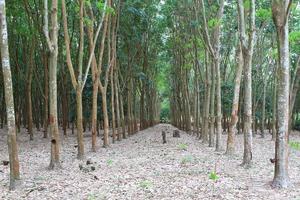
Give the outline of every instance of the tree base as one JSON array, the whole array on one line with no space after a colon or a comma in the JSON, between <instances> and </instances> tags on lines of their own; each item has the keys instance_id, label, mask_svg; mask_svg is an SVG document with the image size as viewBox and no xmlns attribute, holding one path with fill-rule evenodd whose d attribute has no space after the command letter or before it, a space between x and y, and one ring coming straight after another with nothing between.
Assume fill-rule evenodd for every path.
<instances>
[{"instance_id":1,"label":"tree base","mask_svg":"<svg viewBox=\"0 0 300 200\"><path fill-rule=\"evenodd\" d=\"M229 156L233 156L235 154L235 150L233 149L227 149L225 153L225 155Z\"/></svg>"},{"instance_id":2,"label":"tree base","mask_svg":"<svg viewBox=\"0 0 300 200\"><path fill-rule=\"evenodd\" d=\"M246 162L248 163L244 162L241 164L240 165L240 166L246 169L250 169L252 167L252 163L250 163Z\"/></svg>"},{"instance_id":3,"label":"tree base","mask_svg":"<svg viewBox=\"0 0 300 200\"><path fill-rule=\"evenodd\" d=\"M61 162L52 162L51 160L49 167L48 165L48 170L62 169L62 167L60 163Z\"/></svg>"},{"instance_id":4,"label":"tree base","mask_svg":"<svg viewBox=\"0 0 300 200\"><path fill-rule=\"evenodd\" d=\"M274 179L271 184L272 188L282 189L292 187L293 185L290 180L291 179L287 178L277 177L279 178L274 178Z\"/></svg>"},{"instance_id":5,"label":"tree base","mask_svg":"<svg viewBox=\"0 0 300 200\"><path fill-rule=\"evenodd\" d=\"M22 180L20 178L16 178L18 179L10 180L9 190L13 191L14 190L20 188L22 184Z\"/></svg>"}]
</instances>

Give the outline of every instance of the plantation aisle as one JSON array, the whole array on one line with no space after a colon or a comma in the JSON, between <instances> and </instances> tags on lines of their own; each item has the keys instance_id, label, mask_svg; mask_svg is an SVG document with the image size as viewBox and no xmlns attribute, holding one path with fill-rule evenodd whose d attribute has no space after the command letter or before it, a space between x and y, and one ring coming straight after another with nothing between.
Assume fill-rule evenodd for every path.
<instances>
[{"instance_id":1,"label":"plantation aisle","mask_svg":"<svg viewBox=\"0 0 300 200\"><path fill-rule=\"evenodd\" d=\"M235 157L230 158L220 153L215 152L213 148L209 148L194 137L181 132L181 138L173 138L172 133L175 128L169 125L161 124L139 133L127 139L112 145L108 149L99 148L97 153L87 152L90 147L90 137L85 137L87 155L80 171L79 167L80 163L76 158L77 149L73 146L77 143L74 135L63 140L62 149L62 169L55 171L47 171L46 167L49 162L49 147L48 140L36 138L34 142L28 142L28 136L22 133L19 139L20 147L20 160L23 184L22 189L11 192L8 191L8 167L1 164L0 169L0 199L113 199L120 199L136 200L153 199L157 200L166 199L284 199L299 199L300 195L299 187L300 163L299 159L300 151L291 150L290 163L290 176L296 187L288 190L279 190L275 192L269 187L268 182L272 180L274 166L268 160L273 157L274 146L269 136L262 140L258 135L254 140L254 167L247 171L240 166L242 155L242 135L237 135L238 153ZM209 179L209 174L214 171L216 163L218 180L214 181ZM167 129L167 144L162 144L161 131ZM7 149L1 148L0 160L7 160ZM0 145L6 148L6 141L1 138ZM91 158L92 164L86 165L87 158ZM300 140L292 135L291 140ZM225 135L221 138L224 146Z\"/></svg>"}]
</instances>

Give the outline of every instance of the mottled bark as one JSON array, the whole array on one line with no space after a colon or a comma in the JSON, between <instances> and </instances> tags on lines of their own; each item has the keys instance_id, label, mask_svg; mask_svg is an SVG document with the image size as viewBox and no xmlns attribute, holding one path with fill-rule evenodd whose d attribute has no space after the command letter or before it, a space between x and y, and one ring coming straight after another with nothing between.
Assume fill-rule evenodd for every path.
<instances>
[{"instance_id":1,"label":"mottled bark","mask_svg":"<svg viewBox=\"0 0 300 200\"><path fill-rule=\"evenodd\" d=\"M8 127L7 136L8 152L9 156L10 166L10 184L9 189L14 190L16 186L16 181L20 179L19 165L18 150L18 146L16 138L16 134L15 115L14 106L13 89L10 62L8 44L8 35L6 18L5 5L5 0L0 0L0 33L1 37L0 41L1 47L1 57L3 77L5 96L6 113L7 121L7 129Z\"/></svg>"},{"instance_id":2,"label":"mottled bark","mask_svg":"<svg viewBox=\"0 0 300 200\"><path fill-rule=\"evenodd\" d=\"M49 94L50 98L49 101L50 105L49 114L49 123L51 138L51 155L49 169L53 169L60 166L60 141L58 125L57 108L57 73L58 39L58 20L57 16L58 4L57 0L52 0L51 13L51 32L49 36L48 27L48 1L44 0L44 11L45 9L44 18L44 32L50 53L49 62L50 62L49 67L50 68L49 73Z\"/></svg>"},{"instance_id":3,"label":"mottled bark","mask_svg":"<svg viewBox=\"0 0 300 200\"><path fill-rule=\"evenodd\" d=\"M227 144L226 153L227 155L231 155L235 153L235 141L236 127L238 120L239 103L240 95L240 90L241 80L243 69L243 62L242 51L240 45L239 46L237 53L237 67L235 81L234 91L234 95L232 104L231 117L228 134L227 139Z\"/></svg>"},{"instance_id":4,"label":"mottled bark","mask_svg":"<svg viewBox=\"0 0 300 200\"><path fill-rule=\"evenodd\" d=\"M278 59L279 59L278 74L278 99L277 103L278 113L277 112L278 120L278 128L276 137L275 152L275 167L274 178L272 184L273 187L280 188L288 188L291 184L290 179L288 173L288 163L289 151L288 142L289 120L289 109L290 75L289 45L289 29L288 22L289 10L291 5L291 1L287 0L272 0L272 11L274 23L276 27L277 33Z\"/></svg>"},{"instance_id":5,"label":"mottled bark","mask_svg":"<svg viewBox=\"0 0 300 200\"><path fill-rule=\"evenodd\" d=\"M243 118L244 124L244 149L243 160L242 165L246 167L250 167L252 163L252 104L252 60L254 43L255 33L255 0L250 0L249 23L250 28L248 38L246 32L246 25L245 20L249 18L244 15L248 13L245 12L243 0L238 0L239 25L239 34L242 47L244 73L244 120Z\"/></svg>"}]
</instances>

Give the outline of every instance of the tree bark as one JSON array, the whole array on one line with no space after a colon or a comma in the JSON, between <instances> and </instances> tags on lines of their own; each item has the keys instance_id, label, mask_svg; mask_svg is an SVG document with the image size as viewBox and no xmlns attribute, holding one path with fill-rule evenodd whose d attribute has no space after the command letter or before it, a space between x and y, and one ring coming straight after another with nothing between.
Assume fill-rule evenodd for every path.
<instances>
[{"instance_id":1,"label":"tree bark","mask_svg":"<svg viewBox=\"0 0 300 200\"><path fill-rule=\"evenodd\" d=\"M44 0L44 8L45 12L44 19L44 32L50 53L50 57L49 60L50 64L49 77L49 81L50 111L49 122L51 138L51 157L50 162L49 169L53 169L60 166L60 141L58 125L57 108L57 76L58 42L58 21L57 16L58 4L57 0L52 0L51 13L51 32L49 36L48 27L48 0Z\"/></svg>"},{"instance_id":2,"label":"tree bark","mask_svg":"<svg viewBox=\"0 0 300 200\"><path fill-rule=\"evenodd\" d=\"M251 0L250 3L249 22L249 26L250 26L248 39L247 40L246 32L245 15L244 3L243 0L238 0L239 25L239 34L242 47L243 61L243 65L245 73L244 80L244 121L244 149L243 160L242 165L247 168L252 165L252 106L252 59L254 43L255 33L255 0Z\"/></svg>"},{"instance_id":3,"label":"tree bark","mask_svg":"<svg viewBox=\"0 0 300 200\"><path fill-rule=\"evenodd\" d=\"M279 59L278 74L278 99L277 103L278 113L277 112L278 120L278 128L276 137L275 148L275 167L274 178L272 184L273 187L280 188L288 188L291 184L290 179L288 173L288 165L289 149L288 145L289 123L289 108L290 74L289 46L289 33L288 24L289 10L292 2L288 0L272 0L272 8L273 20L276 27L277 33L278 59Z\"/></svg>"},{"instance_id":4,"label":"tree bark","mask_svg":"<svg viewBox=\"0 0 300 200\"><path fill-rule=\"evenodd\" d=\"M232 102L231 118L229 128L228 136L227 139L227 143L226 154L229 155L233 155L235 152L235 142L236 126L239 118L238 116L239 106L240 92L241 80L243 69L243 61L242 52L240 44L239 45L237 53L237 67L235 81L234 91L233 104Z\"/></svg>"},{"instance_id":5,"label":"tree bark","mask_svg":"<svg viewBox=\"0 0 300 200\"><path fill-rule=\"evenodd\" d=\"M1 48L1 55L2 67L3 77L5 96L6 112L8 132L7 133L7 140L10 165L10 187L9 185L10 190L14 190L16 186L16 181L20 179L19 165L18 150L18 146L16 138L16 134L15 115L14 106L13 89L10 62L8 44L8 35L6 17L5 4L5 0L0 0L0 20L1 42L0 40Z\"/></svg>"}]
</instances>

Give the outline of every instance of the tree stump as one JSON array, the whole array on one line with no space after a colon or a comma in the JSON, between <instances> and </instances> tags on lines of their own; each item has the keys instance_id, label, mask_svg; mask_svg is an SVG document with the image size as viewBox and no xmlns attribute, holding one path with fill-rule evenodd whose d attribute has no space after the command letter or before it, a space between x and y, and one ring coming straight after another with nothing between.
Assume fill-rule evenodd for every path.
<instances>
[{"instance_id":1,"label":"tree stump","mask_svg":"<svg viewBox=\"0 0 300 200\"><path fill-rule=\"evenodd\" d=\"M174 130L173 133L173 137L178 138L180 138L180 134L179 130Z\"/></svg>"}]
</instances>

